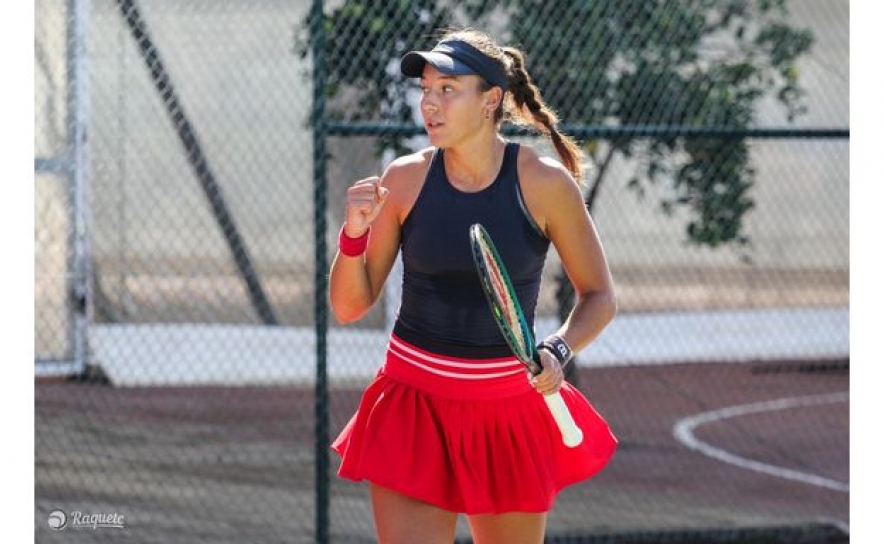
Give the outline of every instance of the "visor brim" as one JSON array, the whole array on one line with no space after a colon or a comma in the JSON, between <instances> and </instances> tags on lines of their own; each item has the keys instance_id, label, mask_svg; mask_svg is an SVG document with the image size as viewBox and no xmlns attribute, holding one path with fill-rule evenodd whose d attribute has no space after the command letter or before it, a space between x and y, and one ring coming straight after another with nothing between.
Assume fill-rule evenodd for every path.
<instances>
[{"instance_id":1,"label":"visor brim","mask_svg":"<svg viewBox=\"0 0 884 544\"><path fill-rule=\"evenodd\" d=\"M440 72L447 75L467 75L476 74L476 72L466 64L444 53L433 51L425 52L413 51L406 54L401 60L400 67L402 74L408 77L418 78L422 76L425 65L428 63Z\"/></svg>"}]
</instances>

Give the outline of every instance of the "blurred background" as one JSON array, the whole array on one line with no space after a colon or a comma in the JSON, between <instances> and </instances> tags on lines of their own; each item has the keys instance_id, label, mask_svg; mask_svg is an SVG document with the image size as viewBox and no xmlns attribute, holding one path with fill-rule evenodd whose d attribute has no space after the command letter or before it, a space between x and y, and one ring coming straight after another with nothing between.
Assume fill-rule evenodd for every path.
<instances>
[{"instance_id":1,"label":"blurred background","mask_svg":"<svg viewBox=\"0 0 884 544\"><path fill-rule=\"evenodd\" d=\"M596 342L579 354L572 379L610 422L621 443L615 458L601 476L563 491L549 519L550 542L847 542L849 530L849 99L848 0L595 1L161 0L37 0L35 4L35 525L37 541L189 542L372 542L373 533L366 487L337 479L327 443L341 430L380 363L398 306L399 269L395 268L379 304L361 322L341 328L327 314L326 281L348 184L380 172L393 157L427 145L415 109L420 91L398 73L398 60L407 50L433 47L440 28L474 26L525 52L528 71L588 157L584 192L614 275L620 314ZM550 252L536 320L539 336L556 328L572 297L554 251ZM124 527L77 528L72 513L123 514ZM505 124L505 135L556 156L545 138ZM49 522L58 511L67 515L60 529ZM457 538L469 540L462 519Z\"/></svg>"}]
</instances>

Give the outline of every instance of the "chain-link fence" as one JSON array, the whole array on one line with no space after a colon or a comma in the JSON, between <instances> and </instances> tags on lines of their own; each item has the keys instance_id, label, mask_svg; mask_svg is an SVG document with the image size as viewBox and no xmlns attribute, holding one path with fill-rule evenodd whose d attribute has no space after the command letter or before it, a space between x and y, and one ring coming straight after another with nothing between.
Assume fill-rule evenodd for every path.
<instances>
[{"instance_id":1,"label":"chain-link fence","mask_svg":"<svg viewBox=\"0 0 884 544\"><path fill-rule=\"evenodd\" d=\"M426 144L415 118L416 88L399 75L396 61L406 50L431 45L440 26L475 26L525 50L528 70L589 159L586 194L614 275L621 312L605 333L579 356L575 380L610 422L621 443L617 455L601 476L565 490L549 518L550 540L579 542L758 542L774 537L796 542L836 542L848 522L848 1L689 2L371 1L38 0L35 9L35 375L36 541L239 542L371 542L373 533L366 487L336 479L327 444L354 411L362 389L379 366L398 303L396 268L381 301L361 323L344 327L327 322L325 276L349 183L380 172L391 156ZM538 309L538 333L555 328L565 293L554 251L548 261ZM553 154L544 139L507 127L507 135Z\"/></svg>"}]
</instances>

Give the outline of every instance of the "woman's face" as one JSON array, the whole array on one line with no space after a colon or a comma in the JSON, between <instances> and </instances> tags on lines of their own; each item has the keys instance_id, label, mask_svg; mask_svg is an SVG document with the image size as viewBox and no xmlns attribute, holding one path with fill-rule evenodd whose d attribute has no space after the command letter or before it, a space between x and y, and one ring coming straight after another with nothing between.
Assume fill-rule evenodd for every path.
<instances>
[{"instance_id":1,"label":"woman's face","mask_svg":"<svg viewBox=\"0 0 884 544\"><path fill-rule=\"evenodd\" d=\"M432 145L436 147L451 147L474 135L482 128L486 103L485 93L480 90L481 78L475 75L452 76L441 73L427 62L421 80L422 95L420 105L425 127Z\"/></svg>"}]
</instances>

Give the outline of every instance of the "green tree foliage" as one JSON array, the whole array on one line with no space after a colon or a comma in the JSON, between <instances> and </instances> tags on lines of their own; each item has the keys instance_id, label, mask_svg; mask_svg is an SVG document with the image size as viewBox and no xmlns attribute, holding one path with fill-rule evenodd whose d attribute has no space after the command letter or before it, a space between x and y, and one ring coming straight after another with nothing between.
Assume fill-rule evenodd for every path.
<instances>
[{"instance_id":1,"label":"green tree foliage","mask_svg":"<svg viewBox=\"0 0 884 544\"><path fill-rule=\"evenodd\" d=\"M501 42L521 47L527 54L528 67L546 99L567 125L725 127L740 130L751 126L757 104L765 97L776 97L790 120L803 112L796 61L811 48L813 38L809 31L789 26L786 0L513 0L452 2L443 0L345 0L326 13L328 94L335 118L356 121L412 122L412 109L406 94L410 87L398 73L398 59L409 49L431 47L438 38L437 29L453 26L473 26L490 31ZM639 137L625 133L605 140L582 142L593 165L587 173L586 204L591 210L608 175L611 162L618 154L633 159L637 167L626 185L642 197L652 188L656 188L663 212L687 209L686 239L695 244L716 247L727 244L745 245L744 218L754 204L750 190L755 180L744 138L691 138L671 136ZM391 133L381 137L380 146L404 152L403 137ZM305 57L309 51L305 31L297 49Z\"/></svg>"},{"instance_id":2,"label":"green tree foliage","mask_svg":"<svg viewBox=\"0 0 884 544\"><path fill-rule=\"evenodd\" d=\"M403 82L397 61L408 51L415 48L431 48L438 25L448 23L454 18L450 6L431 0L346 0L325 17L327 86L326 94L330 101L329 115L334 119L357 122L364 121L412 122L412 107L406 95L411 86L410 82ZM296 36L295 50L303 59L309 55L310 20L303 21ZM399 152L408 151L401 136L389 133L381 135L378 149L393 149Z\"/></svg>"}]
</instances>

